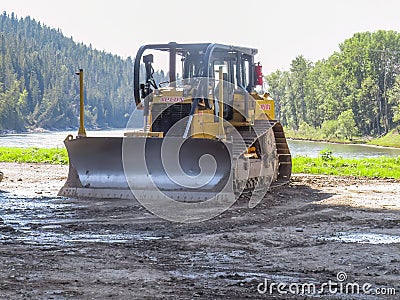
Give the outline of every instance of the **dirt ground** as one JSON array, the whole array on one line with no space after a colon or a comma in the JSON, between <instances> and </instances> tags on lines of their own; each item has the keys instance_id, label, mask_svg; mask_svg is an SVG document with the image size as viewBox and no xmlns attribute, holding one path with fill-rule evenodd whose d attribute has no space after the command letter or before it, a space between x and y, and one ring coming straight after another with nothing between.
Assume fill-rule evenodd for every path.
<instances>
[{"instance_id":1,"label":"dirt ground","mask_svg":"<svg viewBox=\"0 0 400 300\"><path fill-rule=\"evenodd\" d=\"M4 178L0 185L0 299L66 299L307 299L312 298L335 299L400 299L400 181L356 180L349 178L303 175L294 175L290 185L270 192L256 208L250 209L244 197L220 216L205 222L194 224L173 223L159 219L148 212L137 202L125 200L78 200L55 197L67 174L67 167L62 166L0 163L0 170L4 172ZM302 283L316 286L316 292L301 294ZM348 284L359 285L360 290L347 289ZM337 290L327 290L329 281Z\"/></svg>"}]
</instances>

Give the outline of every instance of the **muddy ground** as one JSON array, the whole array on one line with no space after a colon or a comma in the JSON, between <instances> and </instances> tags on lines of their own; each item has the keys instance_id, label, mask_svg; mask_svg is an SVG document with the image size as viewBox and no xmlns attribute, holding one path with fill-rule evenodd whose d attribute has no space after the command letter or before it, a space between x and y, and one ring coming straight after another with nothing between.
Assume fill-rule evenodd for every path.
<instances>
[{"instance_id":1,"label":"muddy ground","mask_svg":"<svg viewBox=\"0 0 400 300\"><path fill-rule=\"evenodd\" d=\"M64 180L68 169L63 166L0 163L4 178L0 185L0 299L209 299L307 299L311 298L336 299L400 299L400 181L356 180L348 178L302 175L294 175L290 186L271 191L255 209L248 209L246 200L242 199L219 217L199 224L177 224L162 220L147 212L139 203L132 201L77 200L55 197ZM302 283L316 286L316 292L300 295ZM347 288L349 284L358 285L361 290ZM382 297L380 293L397 294ZM332 289L326 287L330 280Z\"/></svg>"}]
</instances>

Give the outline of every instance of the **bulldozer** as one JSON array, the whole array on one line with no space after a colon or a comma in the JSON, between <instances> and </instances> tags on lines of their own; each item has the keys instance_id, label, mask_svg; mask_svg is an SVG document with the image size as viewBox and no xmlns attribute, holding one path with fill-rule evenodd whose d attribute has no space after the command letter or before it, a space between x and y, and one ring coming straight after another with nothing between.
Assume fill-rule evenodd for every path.
<instances>
[{"instance_id":1,"label":"bulldozer","mask_svg":"<svg viewBox=\"0 0 400 300\"><path fill-rule=\"evenodd\" d=\"M153 44L141 46L134 60L134 98L136 109L142 115L139 129L136 116L128 125L123 137L87 137L84 129L83 118L82 79L81 75L81 121L78 137L68 136L65 142L69 158L69 172L66 183L59 192L60 196L91 198L143 199L149 204L163 197L182 203L194 203L205 202L211 198L222 199L236 199L245 194L255 195L260 191L264 193L273 188L287 184L290 179L292 167L291 156L282 126L275 118L274 101L264 89L262 66L254 61L257 49L212 43L182 44L173 42L165 44ZM159 53L168 66L168 80L159 83L155 75L154 66ZM260 201L259 197L253 201L253 206Z\"/></svg>"}]
</instances>

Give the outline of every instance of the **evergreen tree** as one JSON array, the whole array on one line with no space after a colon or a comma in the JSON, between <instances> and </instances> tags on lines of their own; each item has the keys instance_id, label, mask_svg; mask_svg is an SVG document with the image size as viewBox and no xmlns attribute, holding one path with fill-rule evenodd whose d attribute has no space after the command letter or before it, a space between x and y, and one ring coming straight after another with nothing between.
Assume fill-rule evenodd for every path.
<instances>
[{"instance_id":1,"label":"evergreen tree","mask_svg":"<svg viewBox=\"0 0 400 300\"><path fill-rule=\"evenodd\" d=\"M79 114L79 81L74 74L80 68L84 69L85 79L85 108L89 117L87 127L124 127L134 106L133 95L133 64L131 58L125 59L115 55L93 49L80 43L75 43L72 38L66 38L60 30L52 29L28 17L19 19L12 13L10 17L5 11L0 17L0 129L17 130L39 127L51 129L59 129L74 128L78 126L77 118Z\"/></svg>"}]
</instances>

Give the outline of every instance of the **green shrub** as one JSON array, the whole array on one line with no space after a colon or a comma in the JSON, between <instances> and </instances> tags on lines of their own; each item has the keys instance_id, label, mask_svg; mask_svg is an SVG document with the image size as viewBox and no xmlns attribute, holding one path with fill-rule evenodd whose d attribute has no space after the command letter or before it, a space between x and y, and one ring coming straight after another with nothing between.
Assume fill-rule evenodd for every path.
<instances>
[{"instance_id":1,"label":"green shrub","mask_svg":"<svg viewBox=\"0 0 400 300\"><path fill-rule=\"evenodd\" d=\"M334 159L332 150L328 149L324 149L320 151L319 156L323 161L330 161Z\"/></svg>"}]
</instances>

